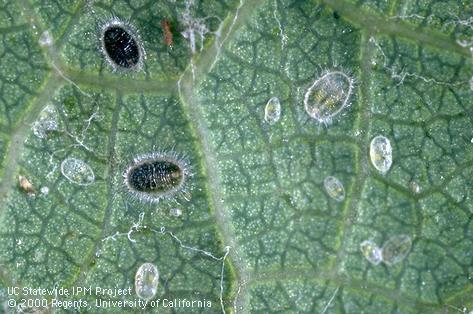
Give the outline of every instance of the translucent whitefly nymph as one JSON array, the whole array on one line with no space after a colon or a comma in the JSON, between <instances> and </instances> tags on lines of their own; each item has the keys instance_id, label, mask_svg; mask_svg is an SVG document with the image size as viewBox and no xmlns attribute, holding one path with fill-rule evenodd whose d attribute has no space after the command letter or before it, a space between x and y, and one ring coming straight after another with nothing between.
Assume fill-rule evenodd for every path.
<instances>
[{"instance_id":1,"label":"translucent whitefly nymph","mask_svg":"<svg viewBox=\"0 0 473 314\"><path fill-rule=\"evenodd\" d=\"M47 138L48 132L55 131L59 130L58 114L54 106L48 105L40 112L38 120L33 123L32 126L33 134L40 138Z\"/></svg>"},{"instance_id":2,"label":"translucent whitefly nymph","mask_svg":"<svg viewBox=\"0 0 473 314\"><path fill-rule=\"evenodd\" d=\"M41 35L38 41L39 45L43 47L47 47L52 46L53 42L53 38L51 34L50 34L48 30L45 30Z\"/></svg>"},{"instance_id":3,"label":"translucent whitefly nymph","mask_svg":"<svg viewBox=\"0 0 473 314\"><path fill-rule=\"evenodd\" d=\"M360 249L363 255L370 263L374 265L378 265L382 260L382 253L380 248L373 241L369 240L364 240L360 245Z\"/></svg>"},{"instance_id":4,"label":"translucent whitefly nymph","mask_svg":"<svg viewBox=\"0 0 473 314\"><path fill-rule=\"evenodd\" d=\"M390 141L385 137L380 135L373 138L370 144L370 158L373 165L378 171L384 174L388 172L392 164L392 147Z\"/></svg>"},{"instance_id":5,"label":"translucent whitefly nymph","mask_svg":"<svg viewBox=\"0 0 473 314\"><path fill-rule=\"evenodd\" d=\"M421 192L421 188L419 184L415 181L411 181L409 184L409 186L412 192L417 193L415 194L419 194Z\"/></svg>"},{"instance_id":6,"label":"translucent whitefly nymph","mask_svg":"<svg viewBox=\"0 0 473 314\"><path fill-rule=\"evenodd\" d=\"M326 191L326 192L330 197L339 202L343 201L345 197L345 190L343 185L337 178L332 176L329 176L324 179L324 187Z\"/></svg>"},{"instance_id":7,"label":"translucent whitefly nymph","mask_svg":"<svg viewBox=\"0 0 473 314\"><path fill-rule=\"evenodd\" d=\"M131 194L140 200L145 202L156 203L163 199L168 199L173 197L178 193L184 191L186 181L191 174L188 164L184 159L179 157L174 153L153 152L149 154L143 155L135 158L125 171L123 175L125 184Z\"/></svg>"},{"instance_id":8,"label":"translucent whitefly nymph","mask_svg":"<svg viewBox=\"0 0 473 314\"><path fill-rule=\"evenodd\" d=\"M353 92L353 79L341 71L334 71L332 72L328 72L316 79L312 85L305 94L304 99L304 106L305 110L310 117L322 123L330 123L333 118L349 105L349 99Z\"/></svg>"},{"instance_id":9,"label":"translucent whitefly nymph","mask_svg":"<svg viewBox=\"0 0 473 314\"><path fill-rule=\"evenodd\" d=\"M92 184L95 180L95 176L93 171L89 165L81 159L73 158L68 158L63 160L61 164L61 172L70 182L78 185L85 186Z\"/></svg>"},{"instance_id":10,"label":"translucent whitefly nymph","mask_svg":"<svg viewBox=\"0 0 473 314\"><path fill-rule=\"evenodd\" d=\"M114 18L103 25L100 35L101 47L102 52L108 62L114 69L127 70L138 70L142 67L145 56L143 45L139 36L130 23L122 21L118 18Z\"/></svg>"},{"instance_id":11,"label":"translucent whitefly nymph","mask_svg":"<svg viewBox=\"0 0 473 314\"><path fill-rule=\"evenodd\" d=\"M392 265L398 263L404 259L410 251L412 244L411 238L407 235L396 235L387 240L384 244L382 248L382 261L388 265Z\"/></svg>"},{"instance_id":12,"label":"translucent whitefly nymph","mask_svg":"<svg viewBox=\"0 0 473 314\"><path fill-rule=\"evenodd\" d=\"M135 291L138 297L144 300L148 301L154 298L157 292L157 288L159 283L159 273L157 268L154 264L150 263L143 263L138 269L135 276Z\"/></svg>"},{"instance_id":13,"label":"translucent whitefly nymph","mask_svg":"<svg viewBox=\"0 0 473 314\"><path fill-rule=\"evenodd\" d=\"M271 125L274 124L279 121L281 114L281 105L279 100L277 97L273 97L268 100L268 101L265 107L265 113L264 118L267 123Z\"/></svg>"}]
</instances>

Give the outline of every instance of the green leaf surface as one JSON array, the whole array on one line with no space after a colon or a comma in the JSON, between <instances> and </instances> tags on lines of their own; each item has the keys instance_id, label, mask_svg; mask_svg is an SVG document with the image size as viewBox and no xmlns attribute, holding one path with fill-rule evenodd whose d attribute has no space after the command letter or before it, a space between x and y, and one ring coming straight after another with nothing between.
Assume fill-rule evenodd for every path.
<instances>
[{"instance_id":1,"label":"green leaf surface","mask_svg":"<svg viewBox=\"0 0 473 314\"><path fill-rule=\"evenodd\" d=\"M473 6L470 1L377 1L373 0L247 1L72 1L22 0L0 4L0 246L0 312L14 313L19 311L117 313L127 312L204 313L467 313L473 309L473 100L472 96ZM124 184L124 173L135 158L154 152L170 152L189 165L191 174L179 194L154 204L139 199ZM139 71L114 70L101 53L100 29L114 17L128 22L147 55ZM310 117L304 108L306 94L317 79L336 70L344 73L355 82L346 107L330 121L322 123ZM156 300L206 300L209 306L139 307L96 308L96 301L137 301L134 287L136 270L145 262L157 265L160 275ZM398 235L408 235L413 246L399 263L370 263L359 248L362 241L371 240L379 246ZM11 287L30 288L77 287L132 289L132 295L116 296L92 294L63 296L8 295ZM392 166L385 174L377 170L370 159L370 141L377 135L384 135L392 144ZM333 175L343 184L345 197L337 202L324 187L324 180ZM274 96L281 103L281 118L273 124L265 121L265 105ZM64 160L83 160L82 177L66 177ZM47 299L49 306L10 307L10 301ZM53 299L89 302L87 307L52 306ZM165 40L165 20L169 23L173 41L170 47ZM187 32L195 34L195 50L192 46ZM20 184L19 175L32 185Z\"/></svg>"}]
</instances>

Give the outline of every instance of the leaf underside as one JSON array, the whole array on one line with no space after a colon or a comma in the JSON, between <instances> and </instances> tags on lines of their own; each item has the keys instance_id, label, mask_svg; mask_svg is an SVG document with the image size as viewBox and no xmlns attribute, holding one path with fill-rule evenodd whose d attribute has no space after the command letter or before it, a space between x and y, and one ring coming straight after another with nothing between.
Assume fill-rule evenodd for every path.
<instances>
[{"instance_id":1,"label":"leaf underside","mask_svg":"<svg viewBox=\"0 0 473 314\"><path fill-rule=\"evenodd\" d=\"M469 1L358 0L280 1L151 1L69 1L25 0L3 2L0 6L0 180L0 311L9 312L7 287L78 287L133 288L136 270L146 261L157 265L161 276L156 299L210 300L211 308L159 308L160 312L222 312L221 303L227 312L332 313L455 313L473 310L473 121L472 74L473 4ZM127 190L122 175L134 158L154 152L174 153L189 165L191 174L181 192L158 203L143 202ZM326 124L313 120L304 109L304 95L315 80L329 71L341 71L355 81L348 106ZM113 70L101 52L99 35L101 27L114 17L128 22L138 34L147 56L140 71ZM372 265L362 254L359 244L368 239L380 245L397 235L408 235L413 243L409 253L400 263ZM389 138L393 149L393 165L386 174L379 173L369 159L370 140L379 134ZM61 174L61 164L67 157L84 161L95 174L91 184L78 184ZM324 178L334 176L345 186L344 201L333 200L324 189ZM266 102L276 96L282 105L280 120L271 125L264 120ZM197 32L195 54L182 32L199 23L205 27L202 44ZM39 136L36 129L47 109L57 126ZM165 41L164 20L168 21L173 37L172 48ZM29 180L35 192L27 192L18 182L19 174ZM111 300L119 298L93 295L68 299ZM44 43L49 34L52 44ZM123 299L137 299L134 294ZM182 210L180 217L171 214Z\"/></svg>"}]
</instances>

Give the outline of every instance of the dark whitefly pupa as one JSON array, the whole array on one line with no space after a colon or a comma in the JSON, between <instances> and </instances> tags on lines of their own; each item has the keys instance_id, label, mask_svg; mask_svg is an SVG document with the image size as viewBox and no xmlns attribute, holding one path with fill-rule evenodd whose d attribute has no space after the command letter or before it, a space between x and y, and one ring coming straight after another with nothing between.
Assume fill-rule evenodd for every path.
<instances>
[{"instance_id":1,"label":"dark whitefly pupa","mask_svg":"<svg viewBox=\"0 0 473 314\"><path fill-rule=\"evenodd\" d=\"M95 180L95 175L91 167L84 161L80 159L74 158L67 158L61 162L61 171L62 175L72 183L82 186L86 186L92 184Z\"/></svg>"},{"instance_id":2,"label":"dark whitefly pupa","mask_svg":"<svg viewBox=\"0 0 473 314\"><path fill-rule=\"evenodd\" d=\"M412 239L407 235L396 235L387 240L384 244L382 248L382 259L385 264L389 265L393 265L402 261L406 257L410 250L412 245Z\"/></svg>"},{"instance_id":3,"label":"dark whitefly pupa","mask_svg":"<svg viewBox=\"0 0 473 314\"><path fill-rule=\"evenodd\" d=\"M113 18L102 26L100 34L101 50L107 61L114 69L121 70L137 70L141 69L145 55L143 45L139 36L130 23L121 20L117 18Z\"/></svg>"},{"instance_id":4,"label":"dark whitefly pupa","mask_svg":"<svg viewBox=\"0 0 473 314\"><path fill-rule=\"evenodd\" d=\"M326 191L327 194L333 199L339 202L343 201L345 197L345 190L343 185L336 177L332 176L329 176L324 179L324 187Z\"/></svg>"},{"instance_id":5,"label":"dark whitefly pupa","mask_svg":"<svg viewBox=\"0 0 473 314\"><path fill-rule=\"evenodd\" d=\"M373 165L381 174L386 174L391 167L392 163L392 147L390 141L385 136L379 135L372 139L370 146L370 158Z\"/></svg>"},{"instance_id":6,"label":"dark whitefly pupa","mask_svg":"<svg viewBox=\"0 0 473 314\"><path fill-rule=\"evenodd\" d=\"M264 118L267 123L271 125L274 124L279 121L281 114L281 105L279 100L278 97L273 97L268 100L268 101L265 107L265 111Z\"/></svg>"},{"instance_id":7,"label":"dark whitefly pupa","mask_svg":"<svg viewBox=\"0 0 473 314\"><path fill-rule=\"evenodd\" d=\"M317 78L311 86L307 90L304 97L304 107L307 114L312 118L321 123L327 124L331 122L333 118L337 115L349 105L349 99L353 92L353 87L354 83L353 79L343 72L339 71L330 71Z\"/></svg>"},{"instance_id":8,"label":"dark whitefly pupa","mask_svg":"<svg viewBox=\"0 0 473 314\"><path fill-rule=\"evenodd\" d=\"M360 249L363 255L371 264L376 265L380 264L382 260L382 252L380 248L373 241L369 240L364 240L360 245Z\"/></svg>"},{"instance_id":9,"label":"dark whitefly pupa","mask_svg":"<svg viewBox=\"0 0 473 314\"><path fill-rule=\"evenodd\" d=\"M123 175L125 185L130 193L139 200L145 202L156 203L163 199L169 199L174 197L180 192L185 193L185 187L187 179L191 176L189 166L185 159L180 157L174 153L154 152L134 158L133 162L128 166Z\"/></svg>"},{"instance_id":10,"label":"dark whitefly pupa","mask_svg":"<svg viewBox=\"0 0 473 314\"><path fill-rule=\"evenodd\" d=\"M138 269L135 276L135 291L138 297L141 299L148 301L154 298L157 292L159 281L159 273L157 268L154 264L150 263L143 263Z\"/></svg>"}]
</instances>

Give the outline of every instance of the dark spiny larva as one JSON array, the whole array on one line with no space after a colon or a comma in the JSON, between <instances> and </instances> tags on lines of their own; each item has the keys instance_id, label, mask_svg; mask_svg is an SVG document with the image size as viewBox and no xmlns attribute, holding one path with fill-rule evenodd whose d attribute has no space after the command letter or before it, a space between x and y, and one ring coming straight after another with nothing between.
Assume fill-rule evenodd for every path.
<instances>
[{"instance_id":1,"label":"dark spiny larva","mask_svg":"<svg viewBox=\"0 0 473 314\"><path fill-rule=\"evenodd\" d=\"M182 194L186 195L187 191L186 186L186 181L191 174L187 163L184 159L179 157L173 152L169 153L159 152L155 152L136 157L131 165L128 166L123 175L125 184L130 194L142 201L147 202L156 203L163 199L168 199L173 198L178 194Z\"/></svg>"},{"instance_id":2,"label":"dark spiny larva","mask_svg":"<svg viewBox=\"0 0 473 314\"><path fill-rule=\"evenodd\" d=\"M162 193L174 188L174 187L179 186L183 178L182 169L177 165L168 161L160 160L154 161L147 161L131 169L128 176L129 183L136 191L151 193Z\"/></svg>"}]
</instances>

